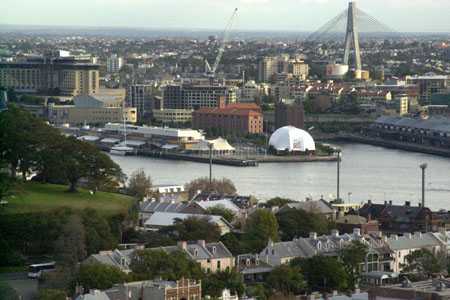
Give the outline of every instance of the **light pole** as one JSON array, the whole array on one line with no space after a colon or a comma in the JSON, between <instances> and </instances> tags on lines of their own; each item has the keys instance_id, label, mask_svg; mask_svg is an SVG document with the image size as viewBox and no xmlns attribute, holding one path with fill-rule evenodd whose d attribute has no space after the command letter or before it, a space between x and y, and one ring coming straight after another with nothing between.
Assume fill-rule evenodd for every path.
<instances>
[{"instance_id":1,"label":"light pole","mask_svg":"<svg viewBox=\"0 0 450 300\"><path fill-rule=\"evenodd\" d=\"M341 154L341 150L339 149L338 148L336 152L337 154L337 196L336 200L339 201L340 199L340 170Z\"/></svg>"},{"instance_id":2,"label":"light pole","mask_svg":"<svg viewBox=\"0 0 450 300\"><path fill-rule=\"evenodd\" d=\"M209 142L208 144L209 152L209 181L210 187L212 184L212 161L213 163L212 157L213 143Z\"/></svg>"},{"instance_id":3,"label":"light pole","mask_svg":"<svg viewBox=\"0 0 450 300\"><path fill-rule=\"evenodd\" d=\"M425 207L425 172L428 164L424 163L420 165L420 167L422 171L422 207Z\"/></svg>"}]
</instances>

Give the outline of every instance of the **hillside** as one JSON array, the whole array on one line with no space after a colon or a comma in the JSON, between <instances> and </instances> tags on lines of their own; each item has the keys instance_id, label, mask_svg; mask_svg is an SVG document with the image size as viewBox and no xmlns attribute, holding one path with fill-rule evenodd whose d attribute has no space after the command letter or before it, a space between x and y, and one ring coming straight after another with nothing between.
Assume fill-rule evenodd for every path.
<instances>
[{"instance_id":1,"label":"hillside","mask_svg":"<svg viewBox=\"0 0 450 300\"><path fill-rule=\"evenodd\" d=\"M6 200L10 203L5 207L0 209L0 214L7 214L30 213L44 212L64 207L70 208L75 211L90 208L94 209L107 216L123 212L127 212L133 202L133 198L128 196L114 193L98 192L92 195L86 190L81 189L76 193L67 193L67 186L59 185L35 183L34 181L18 185L13 191L13 195Z\"/></svg>"}]
</instances>

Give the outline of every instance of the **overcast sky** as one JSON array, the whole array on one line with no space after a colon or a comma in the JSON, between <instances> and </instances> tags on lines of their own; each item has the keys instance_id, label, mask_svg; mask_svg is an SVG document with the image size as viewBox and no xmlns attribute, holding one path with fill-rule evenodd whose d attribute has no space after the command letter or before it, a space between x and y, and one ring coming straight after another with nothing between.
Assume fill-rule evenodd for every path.
<instances>
[{"instance_id":1,"label":"overcast sky","mask_svg":"<svg viewBox=\"0 0 450 300\"><path fill-rule=\"evenodd\" d=\"M0 24L59 25L106 26L134 27L222 29L235 7L239 7L239 14L234 28L249 30L284 30L309 31L317 29L340 12L347 6L348 0L0 0ZM450 32L450 0L358 0L359 7L396 31L433 32Z\"/></svg>"}]
</instances>

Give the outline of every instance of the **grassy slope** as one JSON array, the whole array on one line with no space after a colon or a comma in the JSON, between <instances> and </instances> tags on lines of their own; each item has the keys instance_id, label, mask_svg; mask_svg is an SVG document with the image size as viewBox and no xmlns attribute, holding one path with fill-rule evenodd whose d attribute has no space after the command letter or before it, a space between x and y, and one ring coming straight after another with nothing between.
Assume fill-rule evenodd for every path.
<instances>
[{"instance_id":1,"label":"grassy slope","mask_svg":"<svg viewBox=\"0 0 450 300\"><path fill-rule=\"evenodd\" d=\"M63 207L67 207L76 210L81 210L87 208L92 208L106 215L110 215L122 212L126 212L132 203L132 198L124 195L112 193L98 192L92 196L88 191L81 189L76 193L67 193L67 186L44 184L28 182L20 185L15 188L14 195L6 200L10 203L4 208L0 208L0 214L11 214L35 212L43 212Z\"/></svg>"}]
</instances>

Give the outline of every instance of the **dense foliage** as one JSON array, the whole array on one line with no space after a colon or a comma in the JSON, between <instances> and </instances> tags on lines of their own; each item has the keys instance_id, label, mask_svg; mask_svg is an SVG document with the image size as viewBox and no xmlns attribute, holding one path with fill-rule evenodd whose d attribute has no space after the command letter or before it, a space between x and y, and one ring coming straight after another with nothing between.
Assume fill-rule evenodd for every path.
<instances>
[{"instance_id":1,"label":"dense foliage","mask_svg":"<svg viewBox=\"0 0 450 300\"><path fill-rule=\"evenodd\" d=\"M287 209L279 212L276 216L279 226L282 240L291 240L297 237L306 237L311 232L315 232L319 234L326 234L329 230L330 225L326 217L320 214L313 213L307 212L301 209L296 209Z\"/></svg>"},{"instance_id":2,"label":"dense foliage","mask_svg":"<svg viewBox=\"0 0 450 300\"><path fill-rule=\"evenodd\" d=\"M203 177L205 178L199 178L194 180L190 182L186 185L186 190L188 191L189 199L192 199L199 191L207 193L212 193L220 195L232 195L236 194L236 188L231 180L226 178L218 179L213 179L210 184L209 178Z\"/></svg>"},{"instance_id":3,"label":"dense foliage","mask_svg":"<svg viewBox=\"0 0 450 300\"><path fill-rule=\"evenodd\" d=\"M82 264L77 276L77 281L85 290L96 289L103 290L111 288L115 284L126 282L130 279L129 276L116 267L100 264Z\"/></svg>"}]
</instances>

